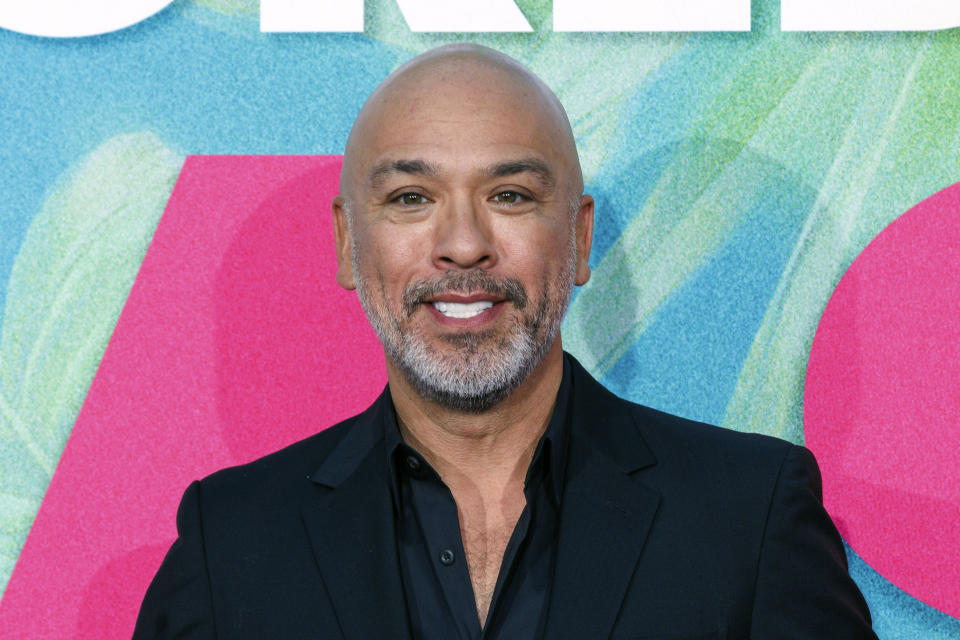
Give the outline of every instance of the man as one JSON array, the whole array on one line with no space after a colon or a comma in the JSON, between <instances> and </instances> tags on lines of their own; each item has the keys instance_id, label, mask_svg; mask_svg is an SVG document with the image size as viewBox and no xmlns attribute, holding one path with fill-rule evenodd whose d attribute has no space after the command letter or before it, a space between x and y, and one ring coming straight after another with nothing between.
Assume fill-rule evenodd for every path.
<instances>
[{"instance_id":1,"label":"man","mask_svg":"<svg viewBox=\"0 0 960 640\"><path fill-rule=\"evenodd\" d=\"M389 385L369 410L285 450L190 485L178 513L179 536L146 595L134 637L261 638L685 638L874 638L866 605L847 573L841 541L820 502L818 472L809 451L778 440L701 425L625 402L608 393L562 350L558 330L574 285L588 282L594 200L584 194L577 152L564 109L544 83L512 59L479 46L451 46L428 52L400 68L372 94L356 120L345 151L340 194L333 203L340 285L354 288L385 349Z\"/></svg>"}]
</instances>

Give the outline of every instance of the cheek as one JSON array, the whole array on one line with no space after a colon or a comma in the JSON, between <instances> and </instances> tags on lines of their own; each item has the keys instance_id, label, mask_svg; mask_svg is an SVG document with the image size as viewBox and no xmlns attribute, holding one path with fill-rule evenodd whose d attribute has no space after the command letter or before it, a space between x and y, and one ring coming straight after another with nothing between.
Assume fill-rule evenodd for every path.
<instances>
[{"instance_id":1,"label":"cheek","mask_svg":"<svg viewBox=\"0 0 960 640\"><path fill-rule=\"evenodd\" d=\"M569 229L551 227L517 231L503 243L503 252L516 276L538 287L545 277L550 283L569 269L569 263L572 258Z\"/></svg>"},{"instance_id":2,"label":"cheek","mask_svg":"<svg viewBox=\"0 0 960 640\"><path fill-rule=\"evenodd\" d=\"M369 293L382 299L391 307L398 307L405 287L415 279L415 266L423 261L415 252L414 246L398 237L393 241L364 243L358 254L359 261L357 266Z\"/></svg>"}]
</instances>

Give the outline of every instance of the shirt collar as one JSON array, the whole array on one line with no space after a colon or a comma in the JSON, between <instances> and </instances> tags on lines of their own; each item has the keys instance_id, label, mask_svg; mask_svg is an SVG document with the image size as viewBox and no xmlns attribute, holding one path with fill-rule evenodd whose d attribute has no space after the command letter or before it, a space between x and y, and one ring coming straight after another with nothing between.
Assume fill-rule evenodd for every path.
<instances>
[{"instance_id":1,"label":"shirt collar","mask_svg":"<svg viewBox=\"0 0 960 640\"><path fill-rule=\"evenodd\" d=\"M552 415L546 429L537 446L526 475L526 482L530 482L540 465L548 460L547 477L554 503L559 506L562 495L571 428L573 380L569 356L564 352L562 377ZM399 430L394 406L392 400L388 400L386 410L382 411L384 437L392 496L397 514L401 513L399 481L408 457L413 454L429 473L435 473L416 451L404 442Z\"/></svg>"}]
</instances>

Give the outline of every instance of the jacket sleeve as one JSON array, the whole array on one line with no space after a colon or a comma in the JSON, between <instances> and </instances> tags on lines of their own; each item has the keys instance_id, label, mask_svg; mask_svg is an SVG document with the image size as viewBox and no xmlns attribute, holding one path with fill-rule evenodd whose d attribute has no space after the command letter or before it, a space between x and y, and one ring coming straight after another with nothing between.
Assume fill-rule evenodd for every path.
<instances>
[{"instance_id":1,"label":"jacket sleeve","mask_svg":"<svg viewBox=\"0 0 960 640\"><path fill-rule=\"evenodd\" d=\"M211 639L216 637L213 616L211 592L204 548L203 529L200 507L201 484L196 480L186 490L180 504L177 515L178 538L171 547L147 591L139 613L133 635L134 640L161 639L173 638L187 640Z\"/></svg>"},{"instance_id":2,"label":"jacket sleeve","mask_svg":"<svg viewBox=\"0 0 960 640\"><path fill-rule=\"evenodd\" d=\"M813 455L805 448L792 446L783 460L771 501L760 552L752 616L750 637L758 639L811 639L876 640L867 604L848 572L842 540L822 504L821 476Z\"/></svg>"}]
</instances>

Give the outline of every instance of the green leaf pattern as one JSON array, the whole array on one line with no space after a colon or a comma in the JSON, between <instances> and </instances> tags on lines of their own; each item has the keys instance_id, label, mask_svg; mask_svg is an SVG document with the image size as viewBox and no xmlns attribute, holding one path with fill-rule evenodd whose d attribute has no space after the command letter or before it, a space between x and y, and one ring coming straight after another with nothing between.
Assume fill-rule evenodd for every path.
<instances>
[{"instance_id":1,"label":"green leaf pattern","mask_svg":"<svg viewBox=\"0 0 960 640\"><path fill-rule=\"evenodd\" d=\"M184 157L170 150L151 132L113 136L70 169L50 195L29 229L13 267L9 281L0 344L0 491L0 585L5 586L53 473L182 164Z\"/></svg>"}]
</instances>

